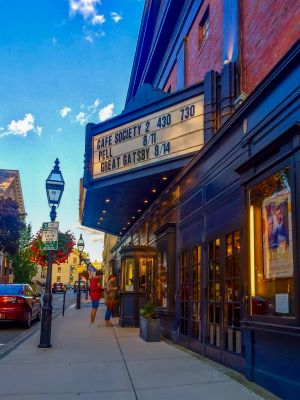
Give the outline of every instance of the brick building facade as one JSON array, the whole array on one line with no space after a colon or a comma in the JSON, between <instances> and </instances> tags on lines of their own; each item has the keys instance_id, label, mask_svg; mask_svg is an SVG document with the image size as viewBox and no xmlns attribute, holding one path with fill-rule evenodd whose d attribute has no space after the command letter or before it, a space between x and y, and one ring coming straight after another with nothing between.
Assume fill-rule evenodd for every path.
<instances>
[{"instance_id":1,"label":"brick building facade","mask_svg":"<svg viewBox=\"0 0 300 400\"><path fill-rule=\"evenodd\" d=\"M111 265L120 278L121 291L120 326L139 324L139 308L148 300L155 302L160 318L162 335L213 360L242 372L250 379L266 387L281 397L288 399L300 397L300 389L297 368L300 352L300 256L297 245L300 235L300 181L299 108L300 101L299 76L299 6L297 2L261 0L193 0L147 0L145 6L124 112L119 116L101 124L88 124L86 131L86 159L83 185L86 190L82 224L120 236L111 253ZM144 126L143 141L137 143L149 154L153 149L157 157L124 170L113 171L95 176L93 168L93 140L131 128L137 124ZM179 155L170 158L177 139L186 145ZM105 219L100 218L95 203L104 205L109 196ZM198 151L188 153L195 131L198 136ZM168 149L161 156L160 147ZM123 147L129 151L129 140ZM192 126L197 117L197 126Z\"/></svg>"}]
</instances>

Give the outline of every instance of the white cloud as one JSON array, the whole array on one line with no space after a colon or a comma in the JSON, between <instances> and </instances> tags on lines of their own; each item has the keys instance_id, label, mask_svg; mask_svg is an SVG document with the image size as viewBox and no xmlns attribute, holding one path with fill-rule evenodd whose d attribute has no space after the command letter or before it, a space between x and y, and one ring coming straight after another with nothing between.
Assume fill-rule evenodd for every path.
<instances>
[{"instance_id":1,"label":"white cloud","mask_svg":"<svg viewBox=\"0 0 300 400\"><path fill-rule=\"evenodd\" d=\"M103 234L93 235L90 240L90 242L93 242L91 243L96 242L103 241L104 239L104 232Z\"/></svg>"},{"instance_id":2,"label":"white cloud","mask_svg":"<svg viewBox=\"0 0 300 400\"><path fill-rule=\"evenodd\" d=\"M36 133L40 136L41 136L43 129L41 126L37 126L36 129Z\"/></svg>"},{"instance_id":3,"label":"white cloud","mask_svg":"<svg viewBox=\"0 0 300 400\"><path fill-rule=\"evenodd\" d=\"M93 43L93 38L90 36L86 36L85 39L87 41L90 43Z\"/></svg>"},{"instance_id":4,"label":"white cloud","mask_svg":"<svg viewBox=\"0 0 300 400\"><path fill-rule=\"evenodd\" d=\"M99 24L100 25L104 24L106 20L105 19L104 15L95 15L92 19L92 24L95 25Z\"/></svg>"},{"instance_id":5,"label":"white cloud","mask_svg":"<svg viewBox=\"0 0 300 400\"><path fill-rule=\"evenodd\" d=\"M63 129L62 128L58 128L57 131L58 132L62 132Z\"/></svg>"},{"instance_id":6,"label":"white cloud","mask_svg":"<svg viewBox=\"0 0 300 400\"><path fill-rule=\"evenodd\" d=\"M87 122L87 118L86 113L82 112L80 112L76 115L75 119L77 123L78 122L82 125L83 125Z\"/></svg>"},{"instance_id":7,"label":"white cloud","mask_svg":"<svg viewBox=\"0 0 300 400\"><path fill-rule=\"evenodd\" d=\"M93 106L96 107L98 107L100 104L100 100L98 97L94 102Z\"/></svg>"},{"instance_id":8,"label":"white cloud","mask_svg":"<svg viewBox=\"0 0 300 400\"><path fill-rule=\"evenodd\" d=\"M54 36L52 39L52 42L53 46L56 46L57 42L57 40Z\"/></svg>"},{"instance_id":9,"label":"white cloud","mask_svg":"<svg viewBox=\"0 0 300 400\"><path fill-rule=\"evenodd\" d=\"M64 118L72 111L70 107L66 106L65 106L60 110L59 111L59 112L62 118Z\"/></svg>"},{"instance_id":10,"label":"white cloud","mask_svg":"<svg viewBox=\"0 0 300 400\"><path fill-rule=\"evenodd\" d=\"M100 236L103 238L104 238L104 233L94 229L83 226L78 223L71 228L76 229L77 229L81 231L86 233L87 234L93 236L91 237Z\"/></svg>"},{"instance_id":11,"label":"white cloud","mask_svg":"<svg viewBox=\"0 0 300 400\"><path fill-rule=\"evenodd\" d=\"M99 98L97 98L92 105L88 106L87 109L91 114L94 114L99 106L101 102Z\"/></svg>"},{"instance_id":12,"label":"white cloud","mask_svg":"<svg viewBox=\"0 0 300 400\"><path fill-rule=\"evenodd\" d=\"M3 132L2 137L4 136L13 135L19 136L26 137L28 133L32 131L33 132L38 133L36 134L41 135L43 128L40 126L36 126L35 124L35 120L34 116L30 113L26 114L23 120L19 120L17 121L13 120L9 123L7 127L7 131Z\"/></svg>"},{"instance_id":13,"label":"white cloud","mask_svg":"<svg viewBox=\"0 0 300 400\"><path fill-rule=\"evenodd\" d=\"M122 18L123 17L119 14L115 12L111 12L111 15L110 13L112 20L113 18L114 22L118 23Z\"/></svg>"},{"instance_id":14,"label":"white cloud","mask_svg":"<svg viewBox=\"0 0 300 400\"><path fill-rule=\"evenodd\" d=\"M97 4L99 4L102 2L99 0L69 0L70 11L71 15L78 13L82 15L84 19L92 18L96 16L97 14L96 8Z\"/></svg>"},{"instance_id":15,"label":"white cloud","mask_svg":"<svg viewBox=\"0 0 300 400\"><path fill-rule=\"evenodd\" d=\"M97 37L102 37L106 36L105 32L103 31L99 31L101 32L96 32L95 35Z\"/></svg>"},{"instance_id":16,"label":"white cloud","mask_svg":"<svg viewBox=\"0 0 300 400\"><path fill-rule=\"evenodd\" d=\"M99 118L100 122L102 122L112 117L113 115L114 103L111 103L101 109L100 108L99 114Z\"/></svg>"},{"instance_id":17,"label":"white cloud","mask_svg":"<svg viewBox=\"0 0 300 400\"><path fill-rule=\"evenodd\" d=\"M0 131L4 131L4 127L0 127Z\"/></svg>"}]
</instances>

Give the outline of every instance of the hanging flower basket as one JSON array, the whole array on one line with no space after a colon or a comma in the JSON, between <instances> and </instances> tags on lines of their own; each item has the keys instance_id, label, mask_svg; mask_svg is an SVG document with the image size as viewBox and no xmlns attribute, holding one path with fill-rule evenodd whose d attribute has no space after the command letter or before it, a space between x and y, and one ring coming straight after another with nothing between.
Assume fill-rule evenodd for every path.
<instances>
[{"instance_id":1,"label":"hanging flower basket","mask_svg":"<svg viewBox=\"0 0 300 400\"><path fill-rule=\"evenodd\" d=\"M56 251L52 251L53 257L53 263L58 264L58 265L62 263L67 262L69 254L71 253L76 243L74 235L70 231L64 232L66 233L59 232L58 237L58 247ZM31 253L31 260L37 264L43 267L47 267L48 257L48 252L43 250L42 249L42 230L40 230L35 236L31 243L30 249Z\"/></svg>"}]
</instances>

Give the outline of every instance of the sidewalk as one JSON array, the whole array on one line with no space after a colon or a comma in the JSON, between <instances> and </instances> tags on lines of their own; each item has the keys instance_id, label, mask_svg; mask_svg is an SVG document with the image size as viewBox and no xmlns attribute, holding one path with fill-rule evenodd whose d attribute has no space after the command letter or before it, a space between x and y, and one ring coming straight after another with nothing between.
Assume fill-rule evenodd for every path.
<instances>
[{"instance_id":1,"label":"sidewalk","mask_svg":"<svg viewBox=\"0 0 300 400\"><path fill-rule=\"evenodd\" d=\"M147 343L140 339L136 328L119 328L116 318L114 328L105 328L103 321L103 306L98 310L97 321L101 325L94 328L89 325L90 304L83 304L82 309L77 311L74 307L67 309L64 318L60 315L52 323L52 349L38 349L39 331L33 335L0 361L0 398L4 400L68 400L72 399L91 400L153 400L184 399L188 400L215 399L229 400L276 399L262 389L260 397L251 390L260 390L256 385L249 383L250 389L230 378L224 369L189 352L180 349L163 341L159 343Z\"/></svg>"}]
</instances>

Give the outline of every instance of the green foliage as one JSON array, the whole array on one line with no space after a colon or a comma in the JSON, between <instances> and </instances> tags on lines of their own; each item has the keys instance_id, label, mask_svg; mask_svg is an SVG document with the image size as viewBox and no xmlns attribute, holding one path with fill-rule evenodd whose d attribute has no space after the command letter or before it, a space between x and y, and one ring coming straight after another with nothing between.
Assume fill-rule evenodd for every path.
<instances>
[{"instance_id":1,"label":"green foliage","mask_svg":"<svg viewBox=\"0 0 300 400\"><path fill-rule=\"evenodd\" d=\"M18 250L20 236L21 232L25 225L21 220L20 217L17 203L11 199L0 198L0 251L7 253L10 257L16 254Z\"/></svg>"},{"instance_id":2,"label":"green foliage","mask_svg":"<svg viewBox=\"0 0 300 400\"><path fill-rule=\"evenodd\" d=\"M19 243L19 248L17 254L10 258L14 271L14 283L30 283L32 278L37 272L37 268L35 263L31 261L32 254L31 253L30 246L32 238L31 226L30 224L25 226L21 233Z\"/></svg>"},{"instance_id":3,"label":"green foliage","mask_svg":"<svg viewBox=\"0 0 300 400\"><path fill-rule=\"evenodd\" d=\"M145 318L150 319L150 318L157 319L158 317L157 313L156 312L154 304L150 302L149 302L145 304L143 308L140 309L140 315Z\"/></svg>"}]
</instances>

